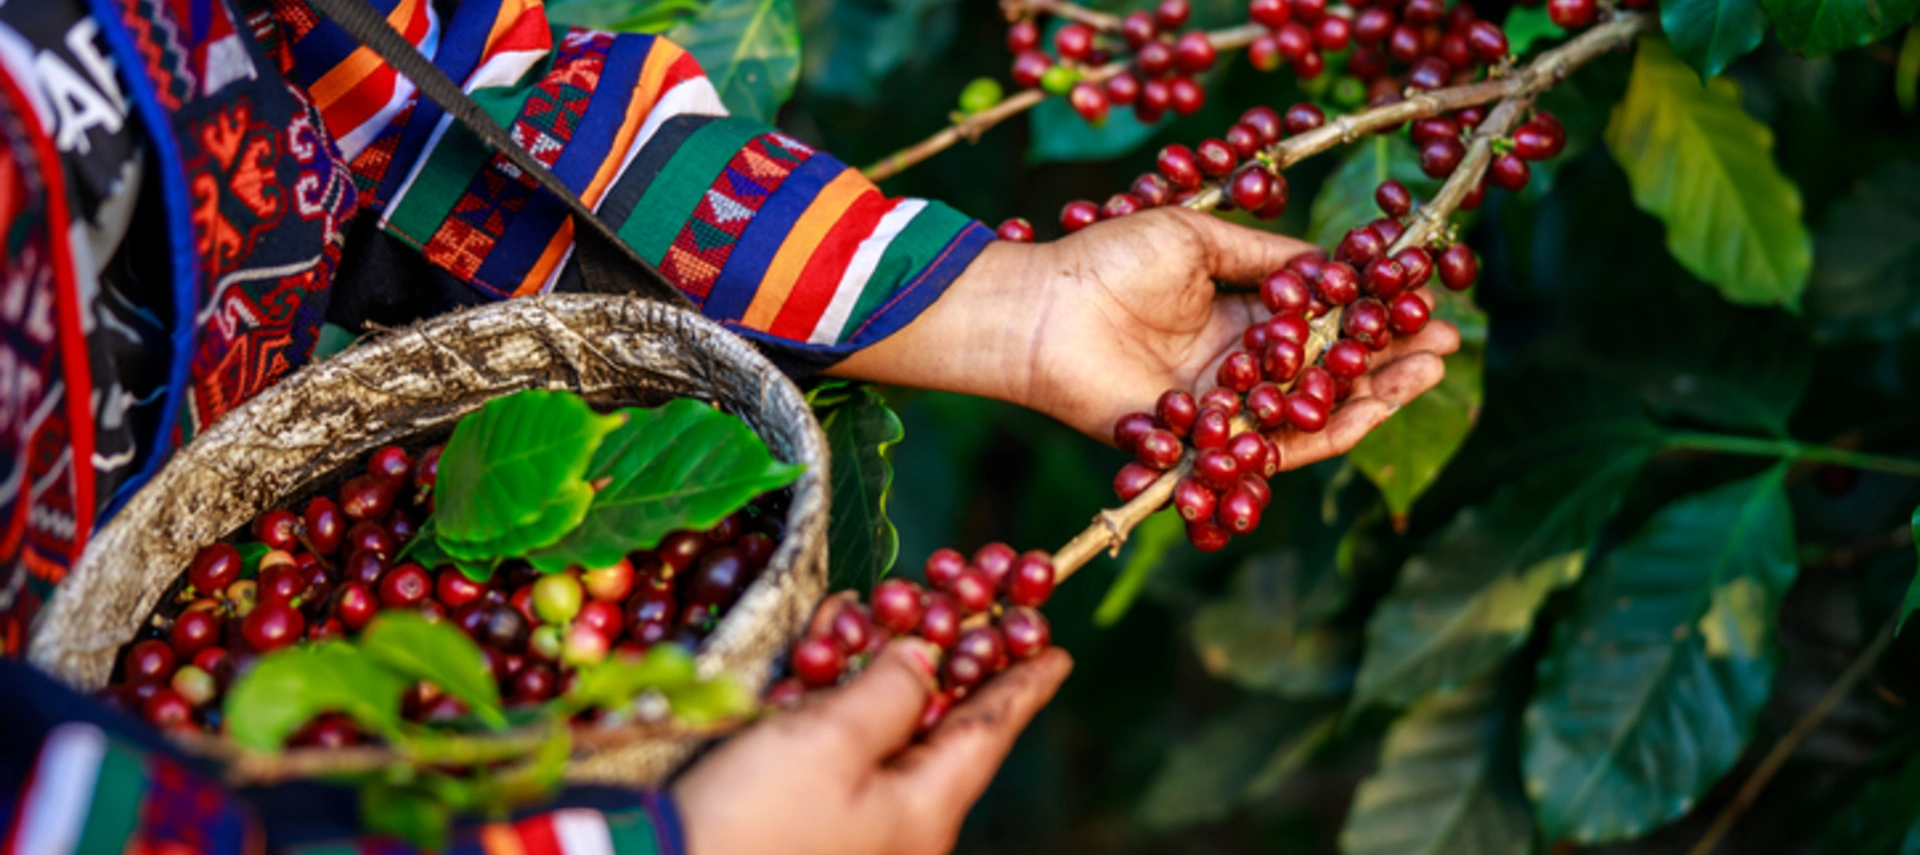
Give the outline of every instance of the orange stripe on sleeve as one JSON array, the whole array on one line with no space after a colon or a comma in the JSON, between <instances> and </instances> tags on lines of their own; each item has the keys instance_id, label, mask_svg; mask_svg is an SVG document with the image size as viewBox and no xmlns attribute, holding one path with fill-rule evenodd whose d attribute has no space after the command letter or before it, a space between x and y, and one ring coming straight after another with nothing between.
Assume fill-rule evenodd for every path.
<instances>
[{"instance_id":1,"label":"orange stripe on sleeve","mask_svg":"<svg viewBox=\"0 0 1920 855\"><path fill-rule=\"evenodd\" d=\"M829 233L807 263L796 287L779 312L768 332L783 339L806 340L831 301L854 255L894 203L874 188L860 195Z\"/></svg>"},{"instance_id":2,"label":"orange stripe on sleeve","mask_svg":"<svg viewBox=\"0 0 1920 855\"><path fill-rule=\"evenodd\" d=\"M742 321L746 327L766 331L788 299L817 248L860 195L875 188L856 170L848 167L826 185L800 217L777 251Z\"/></svg>"},{"instance_id":3,"label":"orange stripe on sleeve","mask_svg":"<svg viewBox=\"0 0 1920 855\"><path fill-rule=\"evenodd\" d=\"M360 83L384 67L384 63L370 48L360 47L323 76L308 90L317 108L326 111L337 101L355 91ZM388 23L413 43L425 34L427 0L402 0L387 16Z\"/></svg>"}]
</instances>

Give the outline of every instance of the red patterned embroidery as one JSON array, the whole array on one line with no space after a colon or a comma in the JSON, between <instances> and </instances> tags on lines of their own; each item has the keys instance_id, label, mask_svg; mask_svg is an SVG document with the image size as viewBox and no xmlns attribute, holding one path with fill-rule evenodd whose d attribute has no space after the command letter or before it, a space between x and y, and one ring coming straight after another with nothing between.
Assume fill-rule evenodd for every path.
<instances>
[{"instance_id":1,"label":"red patterned embroidery","mask_svg":"<svg viewBox=\"0 0 1920 855\"><path fill-rule=\"evenodd\" d=\"M208 264L208 273L217 276L231 271L251 254L256 238L277 224L282 212L282 189L276 185L275 164L279 155L273 127L254 122L250 103L243 99L212 115L199 127L198 136L205 158L189 165L199 254Z\"/></svg>"},{"instance_id":2,"label":"red patterned embroidery","mask_svg":"<svg viewBox=\"0 0 1920 855\"><path fill-rule=\"evenodd\" d=\"M590 103L614 39L609 34L573 29L563 39L552 70L530 93L509 130L515 140L545 166L552 167L573 137ZM464 279L472 279L516 215L524 208L537 186L531 178L523 175L503 157L496 154L478 173L422 250L428 260ZM511 290L497 290L475 280L474 285L503 298L511 296Z\"/></svg>"},{"instance_id":3,"label":"red patterned embroidery","mask_svg":"<svg viewBox=\"0 0 1920 855\"><path fill-rule=\"evenodd\" d=\"M812 154L812 150L778 134L764 134L749 141L722 170L668 250L661 264L662 273L696 300L706 299L738 240L762 205L790 174Z\"/></svg>"}]
</instances>

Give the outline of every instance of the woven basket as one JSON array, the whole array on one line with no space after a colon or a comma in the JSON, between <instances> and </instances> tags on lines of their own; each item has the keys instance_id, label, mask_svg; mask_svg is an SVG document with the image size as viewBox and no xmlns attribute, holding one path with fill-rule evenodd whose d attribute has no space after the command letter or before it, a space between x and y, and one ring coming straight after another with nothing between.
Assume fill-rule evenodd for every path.
<instances>
[{"instance_id":1,"label":"woven basket","mask_svg":"<svg viewBox=\"0 0 1920 855\"><path fill-rule=\"evenodd\" d=\"M385 443L419 446L445 437L456 421L492 398L529 388L572 389L600 408L658 404L675 397L701 397L742 418L763 438L777 458L809 467L793 488L784 539L768 567L725 615L697 655L701 668L729 673L756 695L766 686L775 659L800 631L825 589L829 454L822 432L798 389L746 343L697 314L634 297L551 295L503 302L437 318L385 335L300 371L224 416L182 449L93 540L39 617L28 650L29 661L79 689L94 691L108 682L119 647L130 641L200 548L246 525L262 511L301 499L338 477L337 472ZM567 771L569 781L642 785L658 783L699 749L699 739L652 739L605 747L574 758Z\"/></svg>"}]
</instances>

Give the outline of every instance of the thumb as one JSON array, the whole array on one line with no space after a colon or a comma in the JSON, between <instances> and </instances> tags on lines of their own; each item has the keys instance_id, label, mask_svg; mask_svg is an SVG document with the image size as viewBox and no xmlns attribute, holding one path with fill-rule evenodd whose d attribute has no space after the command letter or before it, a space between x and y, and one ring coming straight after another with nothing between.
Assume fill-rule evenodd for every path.
<instances>
[{"instance_id":1,"label":"thumb","mask_svg":"<svg viewBox=\"0 0 1920 855\"><path fill-rule=\"evenodd\" d=\"M1206 249L1205 260L1211 276L1219 281L1246 286L1257 286L1267 275L1280 268L1294 256L1317 249L1314 245L1289 237L1231 223L1216 217L1182 209L1167 209L1179 210L1191 215L1184 218L1198 231Z\"/></svg>"},{"instance_id":2,"label":"thumb","mask_svg":"<svg viewBox=\"0 0 1920 855\"><path fill-rule=\"evenodd\" d=\"M830 722L845 736L858 761L878 761L891 756L907 745L916 731L929 696L936 689L935 672L939 650L919 638L903 637L890 642L851 683L834 690L809 710Z\"/></svg>"}]
</instances>

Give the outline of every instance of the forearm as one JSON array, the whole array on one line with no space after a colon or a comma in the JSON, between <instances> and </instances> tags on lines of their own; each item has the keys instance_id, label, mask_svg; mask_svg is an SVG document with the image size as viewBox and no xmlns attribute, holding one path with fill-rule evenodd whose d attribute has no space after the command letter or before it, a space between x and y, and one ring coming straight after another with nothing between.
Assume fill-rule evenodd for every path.
<instances>
[{"instance_id":1,"label":"forearm","mask_svg":"<svg viewBox=\"0 0 1920 855\"><path fill-rule=\"evenodd\" d=\"M1046 247L995 241L980 253L940 299L895 334L853 354L826 372L832 376L988 397L1025 405L1030 398L1037 330L1045 325L1048 313L1064 309L1054 303L1045 284Z\"/></svg>"}]
</instances>

